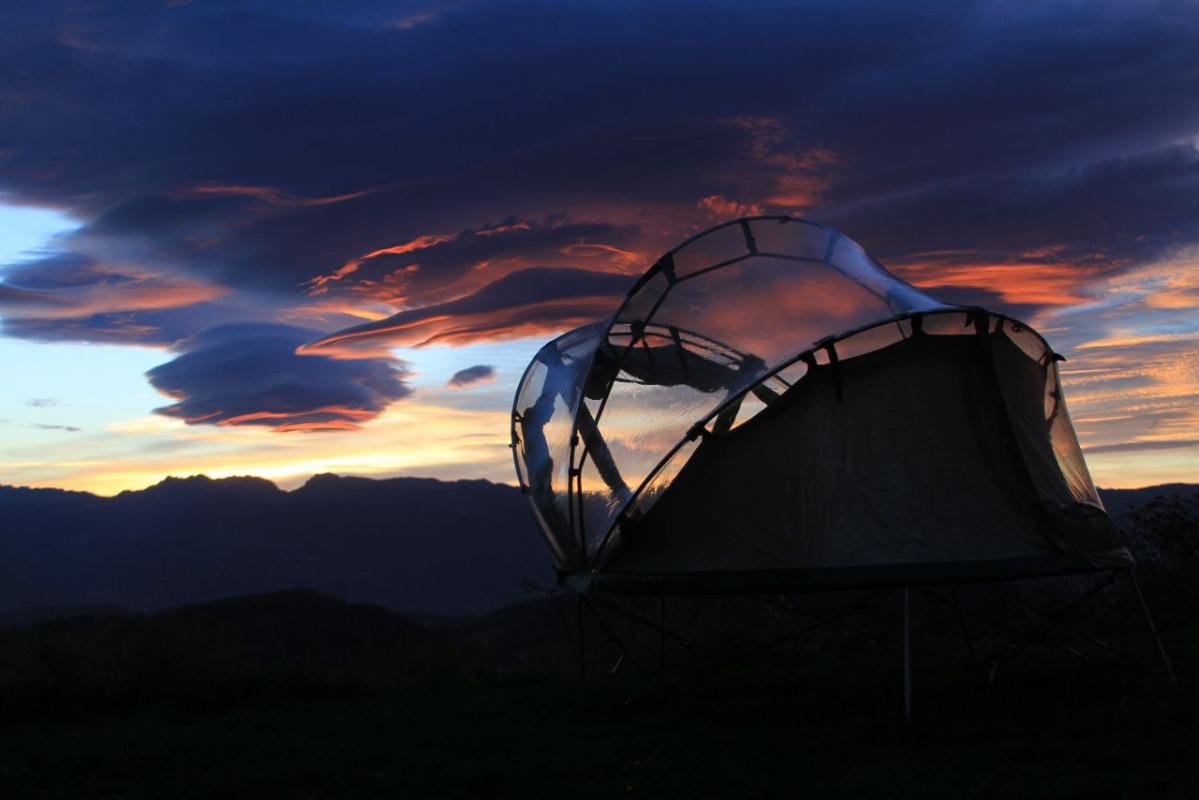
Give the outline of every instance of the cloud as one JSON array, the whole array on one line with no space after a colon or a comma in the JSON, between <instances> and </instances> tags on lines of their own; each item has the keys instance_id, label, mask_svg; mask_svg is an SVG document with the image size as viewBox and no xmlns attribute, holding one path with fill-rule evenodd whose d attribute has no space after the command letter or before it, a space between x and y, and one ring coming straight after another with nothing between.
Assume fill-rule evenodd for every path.
<instances>
[{"instance_id":1,"label":"cloud","mask_svg":"<svg viewBox=\"0 0 1199 800\"><path fill-rule=\"evenodd\" d=\"M547 263L596 266L613 271L627 271L639 267L642 256L619 247L638 236L637 226L573 220L552 216L540 222L515 218L454 233L424 234L358 254L333 271L305 282L309 295L320 296L330 292L351 293L361 298L401 305L428 305L461 296L514 271Z\"/></svg>"},{"instance_id":2,"label":"cloud","mask_svg":"<svg viewBox=\"0 0 1199 800\"><path fill-rule=\"evenodd\" d=\"M151 385L177 402L155 410L158 414L181 419L191 425L266 426L278 431L322 431L355 429L379 415L390 404L410 394L403 367L396 361L376 358L343 360L294 354L297 346L318 334L314 330L268 323L219 326L187 339L179 346L180 356L147 372Z\"/></svg>"},{"instance_id":3,"label":"cloud","mask_svg":"<svg viewBox=\"0 0 1199 800\"><path fill-rule=\"evenodd\" d=\"M715 194L703 198L697 203L697 207L701 210L714 222L721 222L740 217L760 215L764 213L763 207L757 204L746 204L730 200L719 194Z\"/></svg>"},{"instance_id":4,"label":"cloud","mask_svg":"<svg viewBox=\"0 0 1199 800\"><path fill-rule=\"evenodd\" d=\"M39 397L37 398L31 398L26 401L25 405L30 407L43 408L53 407L59 405L59 401L57 399L48 397Z\"/></svg>"},{"instance_id":5,"label":"cloud","mask_svg":"<svg viewBox=\"0 0 1199 800\"><path fill-rule=\"evenodd\" d=\"M80 225L33 261L5 267L0 282L0 334L44 341L82 341L178 347L182 362L209 330L237 321L269 326L292 322L318 342L301 350L325 356L295 367L307 383L317 363L354 359L357 369L398 369L387 348L541 336L610 313L632 277L668 248L717 219L755 212L801 213L838 227L900 273L947 300L986 304L1042 326L1080 371L1077 409L1093 420L1134 414L1136 422L1098 422L1084 434L1096 447L1151 436L1192 439L1195 421L1178 410L1193 399L1188 316L1199 288L1173 285L1169 268L1147 277L1144 268L1199 240L1199 49L1199 12L1183 6L1037 4L816 2L802 15L783 3L648 4L634 13L621 4L467 3L247 4L230 1L132 6L103 0L86 4L15 4L0 29L0 189L6 202L60 208ZM227 370L191 371L189 420L220 410L215 419L267 426L292 410L232 389ZM328 423L358 424L352 413Z\"/></svg>"},{"instance_id":6,"label":"cloud","mask_svg":"<svg viewBox=\"0 0 1199 800\"><path fill-rule=\"evenodd\" d=\"M181 303L199 290L277 294L264 321L316 294L403 311L460 298L510 272L545 265L633 273L710 219L760 211L809 213L837 225L885 260L932 252L974 254L997 266L1048 245L1066 246L1062 270L1098 254L1114 264L1151 258L1165 246L1199 238L1195 199L1195 14L1145 14L1103 3L1080 16L1063 3L1003 15L985 5L942 2L935 11L828 2L800 18L773 4L706 6L702 14L669 3L636 13L602 4L546 7L522 2L420 6L309 4L264 12L220 2L133 11L118 5L12 13L0 52L0 147L6 154L2 189L17 199L69 209L84 227L59 245L67 255L91 257L141 281L106 288L97 302L78 289L37 294L13 281L7 308L25 307L8 334L44 338L85 337L95 327L110 341L191 334L215 322L180 313L178 326L141 320L146 303ZM95 315L134 315L81 322L87 306ZM615 49L645 57L611 60ZM857 47L838 46L852 29Z\"/></svg>"},{"instance_id":7,"label":"cloud","mask_svg":"<svg viewBox=\"0 0 1199 800\"><path fill-rule=\"evenodd\" d=\"M1092 256L1081 263L1068 257L1057 259L1052 252L1015 253L1005 257L1002 253L987 254L970 251L951 251L944 253L917 254L908 258L893 260L888 265L891 270L920 288L945 288L985 290L1001 303L1011 307L1078 305L1089 301L1086 289L1099 275L1116 270L1117 266Z\"/></svg>"},{"instance_id":8,"label":"cloud","mask_svg":"<svg viewBox=\"0 0 1199 800\"><path fill-rule=\"evenodd\" d=\"M109 265L87 256L72 254L53 257L12 267L3 272L4 283L0 284L0 313L7 317L53 319L75 319L102 313L171 308L212 300L227 293L226 289L163 271L150 271L134 266Z\"/></svg>"},{"instance_id":9,"label":"cloud","mask_svg":"<svg viewBox=\"0 0 1199 800\"><path fill-rule=\"evenodd\" d=\"M166 269L107 263L81 253L65 253L11 266L0 272L0 331L8 335L32 339L76 339L88 341L104 340L133 343L156 341L169 343L181 337L164 332L163 322L172 315L163 312L207 306L230 293L228 289Z\"/></svg>"},{"instance_id":10,"label":"cloud","mask_svg":"<svg viewBox=\"0 0 1199 800\"><path fill-rule=\"evenodd\" d=\"M1089 454L1142 451L1147 450L1160 450L1184 448L1199 447L1199 439L1190 439L1188 440L1173 440L1126 442L1095 446L1084 448L1084 453Z\"/></svg>"},{"instance_id":11,"label":"cloud","mask_svg":"<svg viewBox=\"0 0 1199 800\"><path fill-rule=\"evenodd\" d=\"M302 347L303 353L354 353L353 348L360 345L374 346L382 340L393 346L419 347L435 343L462 344L483 340L527 335L561 329L596 319L614 311L617 299L633 284L629 276L567 268L532 268L511 273L467 296L447 302L404 311L387 318L355 326L323 337Z\"/></svg>"},{"instance_id":12,"label":"cloud","mask_svg":"<svg viewBox=\"0 0 1199 800\"><path fill-rule=\"evenodd\" d=\"M494 381L496 377L496 370L494 366L488 365L476 365L455 372L446 383L453 388L464 388L482 383Z\"/></svg>"},{"instance_id":13,"label":"cloud","mask_svg":"<svg viewBox=\"0 0 1199 800\"><path fill-rule=\"evenodd\" d=\"M27 427L34 429L50 431L60 431L74 433L81 432L82 428L76 426L53 424L32 424Z\"/></svg>"}]
</instances>

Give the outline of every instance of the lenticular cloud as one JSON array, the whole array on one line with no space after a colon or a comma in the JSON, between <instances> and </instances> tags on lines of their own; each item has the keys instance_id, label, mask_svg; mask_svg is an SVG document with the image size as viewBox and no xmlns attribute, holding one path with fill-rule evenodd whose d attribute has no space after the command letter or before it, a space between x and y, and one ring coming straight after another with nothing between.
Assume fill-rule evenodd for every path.
<instances>
[{"instance_id":1,"label":"lenticular cloud","mask_svg":"<svg viewBox=\"0 0 1199 800\"><path fill-rule=\"evenodd\" d=\"M179 418L190 424L267 426L280 431L350 430L377 416L391 403L408 395L411 391L404 381L406 372L396 360L381 358L335 359L324 356L296 355L296 347L320 334L314 330L271 323L217 326L182 342L182 355L147 372L151 385L177 402L155 410L159 414Z\"/></svg>"}]
</instances>

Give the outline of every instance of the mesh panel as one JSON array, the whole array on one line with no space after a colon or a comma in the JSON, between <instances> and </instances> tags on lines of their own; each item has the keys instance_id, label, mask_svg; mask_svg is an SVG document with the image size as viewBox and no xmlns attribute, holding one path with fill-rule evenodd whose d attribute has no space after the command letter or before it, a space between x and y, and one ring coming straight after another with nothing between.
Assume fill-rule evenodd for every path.
<instances>
[{"instance_id":1,"label":"mesh panel","mask_svg":"<svg viewBox=\"0 0 1199 800\"><path fill-rule=\"evenodd\" d=\"M844 360L875 351L896 343L906 338L903 329L897 324L883 324L869 329L843 340L837 342L835 346L839 360Z\"/></svg>"},{"instance_id":2,"label":"mesh panel","mask_svg":"<svg viewBox=\"0 0 1199 800\"><path fill-rule=\"evenodd\" d=\"M1031 359L1040 363L1044 363L1048 352L1045 344L1041 337L1026 326L1010 319L1001 321L1003 333L1014 343Z\"/></svg>"},{"instance_id":3,"label":"mesh panel","mask_svg":"<svg viewBox=\"0 0 1199 800\"><path fill-rule=\"evenodd\" d=\"M1050 436L1056 459L1071 493L1075 500L1102 508L1102 504L1093 483L1068 413L1065 398L1062 391L1056 362L1050 368L1050 384L1054 389L1056 402L1054 411L1051 417Z\"/></svg>"}]
</instances>

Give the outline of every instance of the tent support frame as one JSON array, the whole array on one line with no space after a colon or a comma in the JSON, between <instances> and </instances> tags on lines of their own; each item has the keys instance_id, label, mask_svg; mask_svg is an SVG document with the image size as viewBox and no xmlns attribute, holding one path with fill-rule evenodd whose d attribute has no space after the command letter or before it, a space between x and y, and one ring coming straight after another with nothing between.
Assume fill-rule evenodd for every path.
<instances>
[{"instance_id":1,"label":"tent support frame","mask_svg":"<svg viewBox=\"0 0 1199 800\"><path fill-rule=\"evenodd\" d=\"M666 595L661 595L659 599L659 616L658 620L659 626L659 652L658 679L660 685L665 683L666 669L666 637L665 630L666 608Z\"/></svg>"},{"instance_id":2,"label":"tent support frame","mask_svg":"<svg viewBox=\"0 0 1199 800\"><path fill-rule=\"evenodd\" d=\"M577 598L576 609L577 641L578 673L580 698L585 701L587 694L586 648L585 643L586 633L584 625L584 613L585 597L581 593Z\"/></svg>"},{"instance_id":3,"label":"tent support frame","mask_svg":"<svg viewBox=\"0 0 1199 800\"><path fill-rule=\"evenodd\" d=\"M1153 639L1160 658L1173 687L1178 689L1178 681L1170 658L1161 638L1153 617L1148 606L1135 565L1131 565L1125 571L1129 578L1142 611L1147 628Z\"/></svg>"},{"instance_id":4,"label":"tent support frame","mask_svg":"<svg viewBox=\"0 0 1199 800\"><path fill-rule=\"evenodd\" d=\"M666 627L666 594L660 594L656 622L599 595L579 593L577 597L578 650L580 695L585 699L587 695L587 672L584 619L589 612L621 653L610 673L613 677L630 655L623 643L599 613L601 608L634 624L658 632L657 684L660 688L669 685L666 679L667 639L672 639L688 647L699 644ZM1127 575L1137 599L1146 628L1152 639L1161 662L1173 686L1178 687L1177 677L1147 602L1134 565L1109 571L1107 579L1093 586L1055 612L1044 612L1052 626L1058 625L1065 614L1112 583L1122 573ZM857 602L843 606L790 633L751 647L709 670L714 672L742 661L753 655L785 643L798 641L800 637L870 606L884 602L894 591L875 589ZM902 589L902 620L903 716L906 721L913 720L913 662L911 585L903 585ZM966 614L959 601L956 584L949 584L950 600L931 594L932 599L953 607L971 664L979 662L966 626ZM1088 637L1093 644L1111 651L1111 646ZM1069 653L1084 657L1072 648L1063 648ZM1004 625L997 627L1012 634ZM684 683L686 677L673 682ZM644 670L644 665L634 664L639 668Z\"/></svg>"},{"instance_id":5,"label":"tent support frame","mask_svg":"<svg viewBox=\"0 0 1199 800\"><path fill-rule=\"evenodd\" d=\"M910 722L913 716L912 695L912 657L911 634L911 593L910 586L903 586L903 699L905 720Z\"/></svg>"}]
</instances>

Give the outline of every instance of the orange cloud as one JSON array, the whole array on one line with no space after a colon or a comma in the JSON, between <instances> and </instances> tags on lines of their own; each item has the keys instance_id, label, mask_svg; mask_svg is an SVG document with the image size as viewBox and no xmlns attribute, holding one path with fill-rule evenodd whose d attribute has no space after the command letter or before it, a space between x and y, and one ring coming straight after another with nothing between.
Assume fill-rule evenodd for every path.
<instances>
[{"instance_id":1,"label":"orange cloud","mask_svg":"<svg viewBox=\"0 0 1199 800\"><path fill-rule=\"evenodd\" d=\"M726 121L749 133L749 155L752 161L769 168L770 172L765 178L772 184L762 202L798 211L816 205L830 183L830 170L838 161L838 157L833 151L819 146L801 150L787 149L786 145L789 134L781 117L770 116L735 117Z\"/></svg>"},{"instance_id":2,"label":"orange cloud","mask_svg":"<svg viewBox=\"0 0 1199 800\"><path fill-rule=\"evenodd\" d=\"M0 284L0 313L15 318L58 319L66 320L107 313L155 310L180 307L216 299L229 293L227 288L174 275L149 272L140 268L130 268L105 265L88 267L86 283L46 289L36 289Z\"/></svg>"},{"instance_id":3,"label":"orange cloud","mask_svg":"<svg viewBox=\"0 0 1199 800\"><path fill-rule=\"evenodd\" d=\"M335 204L367 195L376 190L371 189L325 197L307 198L287 193L277 188L266 186L212 183L201 183L175 189L169 195L176 198L199 197L249 197L271 205L308 207Z\"/></svg>"},{"instance_id":4,"label":"orange cloud","mask_svg":"<svg viewBox=\"0 0 1199 800\"><path fill-rule=\"evenodd\" d=\"M309 294L318 295L327 291L327 284L341 280L358 271L365 262L384 255L399 255L419 251L435 245L458 240L458 234L448 234L446 235L423 235L403 243L371 251L349 260L331 274L315 277L305 284L309 289Z\"/></svg>"},{"instance_id":5,"label":"orange cloud","mask_svg":"<svg viewBox=\"0 0 1199 800\"><path fill-rule=\"evenodd\" d=\"M996 293L1006 303L1064 306L1085 304L1094 300L1087 292L1097 274L1111 268L1111 264L1062 262L1043 260L1048 251L1040 250L1009 259L991 260L967 251L922 254L889 262L888 267L901 277L921 288L966 287L980 288Z\"/></svg>"},{"instance_id":6,"label":"orange cloud","mask_svg":"<svg viewBox=\"0 0 1199 800\"><path fill-rule=\"evenodd\" d=\"M712 219L717 222L740 217L760 215L764 213L762 206L751 203L741 203L730 200L719 194L703 197L696 205Z\"/></svg>"},{"instance_id":7,"label":"orange cloud","mask_svg":"<svg viewBox=\"0 0 1199 800\"><path fill-rule=\"evenodd\" d=\"M296 422L273 426L274 431L299 430L353 430L359 427L356 421L366 421L378 416L379 411L341 406L324 406L297 412L275 412L261 411L220 419L217 424L223 426L230 426L261 423L273 420L297 419ZM303 419L309 417L321 417L325 415L335 415L341 419L317 420ZM194 423L201 419L187 420Z\"/></svg>"},{"instance_id":8,"label":"orange cloud","mask_svg":"<svg viewBox=\"0 0 1199 800\"><path fill-rule=\"evenodd\" d=\"M434 234L422 235L405 242L371 251L349 260L331 274L316 277L305 283L310 295L319 295L329 290L328 284L339 281L355 273L368 261L385 255L401 255L416 252L460 240L465 234ZM468 235L486 237L517 231L530 229L531 225L526 221L489 227L472 232ZM409 265L403 271L415 271L415 265Z\"/></svg>"},{"instance_id":9,"label":"orange cloud","mask_svg":"<svg viewBox=\"0 0 1199 800\"><path fill-rule=\"evenodd\" d=\"M432 344L465 345L478 342L508 340L558 332L592 322L611 313L615 306L613 297L605 295L601 297L584 297L555 300L469 314L441 314L388 325L380 324L329 336L315 345L304 345L296 351L302 355L322 355L338 358L362 358L361 344L375 349L384 341L387 347L424 347Z\"/></svg>"},{"instance_id":10,"label":"orange cloud","mask_svg":"<svg viewBox=\"0 0 1199 800\"><path fill-rule=\"evenodd\" d=\"M1174 343L1199 343L1199 333L1173 333L1169 334L1150 334L1115 336L1084 342L1076 349L1083 350L1121 348L1132 348L1151 344Z\"/></svg>"},{"instance_id":11,"label":"orange cloud","mask_svg":"<svg viewBox=\"0 0 1199 800\"><path fill-rule=\"evenodd\" d=\"M565 246L561 249L562 253L569 256L584 257L609 257L622 266L640 266L647 263L645 254L641 252L619 248L611 245L599 243L580 242Z\"/></svg>"}]
</instances>

